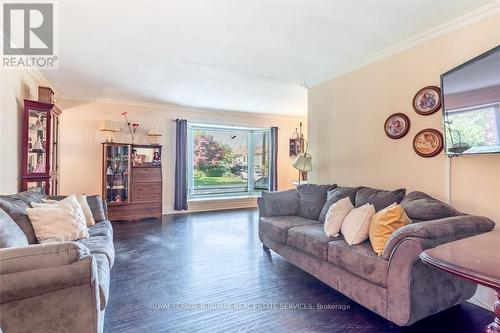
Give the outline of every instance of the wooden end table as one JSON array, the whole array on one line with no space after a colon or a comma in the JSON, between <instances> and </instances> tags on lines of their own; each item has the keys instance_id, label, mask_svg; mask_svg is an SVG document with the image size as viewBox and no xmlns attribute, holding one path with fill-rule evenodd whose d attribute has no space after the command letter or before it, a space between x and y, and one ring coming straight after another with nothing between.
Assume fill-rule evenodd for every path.
<instances>
[{"instance_id":1,"label":"wooden end table","mask_svg":"<svg viewBox=\"0 0 500 333\"><path fill-rule=\"evenodd\" d=\"M486 326L485 332L490 333L500 333L500 230L496 230L486 233L441 245L434 248L423 251L420 255L421 261L450 273L461 277L490 288L494 289L497 299L494 308L496 318L492 323Z\"/></svg>"}]
</instances>

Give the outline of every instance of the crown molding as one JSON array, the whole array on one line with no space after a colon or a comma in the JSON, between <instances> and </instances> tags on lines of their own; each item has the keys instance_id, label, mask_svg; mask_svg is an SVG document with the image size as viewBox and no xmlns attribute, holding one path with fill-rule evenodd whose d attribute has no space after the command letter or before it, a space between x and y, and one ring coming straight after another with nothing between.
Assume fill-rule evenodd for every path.
<instances>
[{"instance_id":1,"label":"crown molding","mask_svg":"<svg viewBox=\"0 0 500 333\"><path fill-rule=\"evenodd\" d=\"M442 36L461 29L478 22L494 16L500 14L500 1L497 0L487 5L481 7L464 15L442 24L408 39L402 42L397 43L380 51L363 58L339 69L324 75L321 75L307 82L308 86L311 88L327 81L334 79L370 64L384 59L408 49L412 48L430 41Z\"/></svg>"},{"instance_id":2,"label":"crown molding","mask_svg":"<svg viewBox=\"0 0 500 333\"><path fill-rule=\"evenodd\" d=\"M207 114L207 112L214 115L239 117L256 118L264 118L296 122L299 121L305 122L306 115L285 115L266 113L250 112L231 110L208 108L182 105L163 103L158 103L124 99L98 98L90 96L79 96L64 94L58 97L58 101L78 101L92 103L114 104L118 104L143 108L153 108L168 111L172 113L174 119L176 114L184 112L187 113L200 113Z\"/></svg>"}]
</instances>

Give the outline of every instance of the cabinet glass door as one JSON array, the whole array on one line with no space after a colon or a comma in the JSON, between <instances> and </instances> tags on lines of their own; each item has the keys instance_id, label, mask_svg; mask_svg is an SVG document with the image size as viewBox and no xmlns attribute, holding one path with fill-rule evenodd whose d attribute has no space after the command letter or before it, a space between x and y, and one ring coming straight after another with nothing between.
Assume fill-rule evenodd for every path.
<instances>
[{"instance_id":1,"label":"cabinet glass door","mask_svg":"<svg viewBox=\"0 0 500 333\"><path fill-rule=\"evenodd\" d=\"M48 112L34 109L30 109L28 117L27 160L27 174L48 174L47 163L47 155L48 149L47 145L48 133Z\"/></svg>"},{"instance_id":2,"label":"cabinet glass door","mask_svg":"<svg viewBox=\"0 0 500 333\"><path fill-rule=\"evenodd\" d=\"M53 114L52 117L51 135L52 139L51 142L52 148L50 151L51 155L50 158L51 164L50 162L51 173L57 173L59 168L58 162L58 142L59 120L58 116L57 116Z\"/></svg>"},{"instance_id":3,"label":"cabinet glass door","mask_svg":"<svg viewBox=\"0 0 500 333\"><path fill-rule=\"evenodd\" d=\"M127 203L129 200L129 176L130 166L129 155L130 147L127 145L105 145L105 150L104 154L105 162L105 191L106 201L110 204L118 204Z\"/></svg>"},{"instance_id":4,"label":"cabinet glass door","mask_svg":"<svg viewBox=\"0 0 500 333\"><path fill-rule=\"evenodd\" d=\"M49 189L50 185L49 182L49 178L43 178L39 179L24 179L23 182L23 188L28 191L42 191L42 193L49 194Z\"/></svg>"}]
</instances>

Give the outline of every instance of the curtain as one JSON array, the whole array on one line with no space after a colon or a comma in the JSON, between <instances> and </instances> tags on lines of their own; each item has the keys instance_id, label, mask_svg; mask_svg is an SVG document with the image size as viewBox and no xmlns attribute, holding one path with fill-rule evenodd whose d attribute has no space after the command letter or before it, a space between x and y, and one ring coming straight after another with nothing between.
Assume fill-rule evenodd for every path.
<instances>
[{"instance_id":1,"label":"curtain","mask_svg":"<svg viewBox=\"0 0 500 333\"><path fill-rule=\"evenodd\" d=\"M271 131L270 133L271 137L270 142L271 146L270 148L271 150L270 171L271 169L269 182L270 184L270 191L277 191L278 187L278 170L277 166L278 162L278 127L271 127Z\"/></svg>"},{"instance_id":2,"label":"curtain","mask_svg":"<svg viewBox=\"0 0 500 333\"><path fill-rule=\"evenodd\" d=\"M176 142L175 165L175 189L174 210L188 210L187 199L187 130L187 120L181 119L176 119Z\"/></svg>"}]
</instances>

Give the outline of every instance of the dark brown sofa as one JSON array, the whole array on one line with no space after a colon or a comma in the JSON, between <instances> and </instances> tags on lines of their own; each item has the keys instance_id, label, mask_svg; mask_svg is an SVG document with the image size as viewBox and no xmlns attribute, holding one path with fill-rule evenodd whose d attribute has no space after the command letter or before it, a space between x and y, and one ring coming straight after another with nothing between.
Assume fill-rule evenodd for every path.
<instances>
[{"instance_id":1,"label":"dark brown sofa","mask_svg":"<svg viewBox=\"0 0 500 333\"><path fill-rule=\"evenodd\" d=\"M475 293L477 285L424 264L419 258L419 254L424 250L438 245L492 230L495 223L488 218L463 214L452 207L421 192L413 192L405 196L403 191L401 204L413 223L397 230L388 241L382 257L374 253L369 240L357 245L349 246L341 236L334 238L327 237L318 218L318 211L308 218L303 213L310 214L313 209L305 209L305 205L321 207L327 199L326 190L313 201L310 195L303 195L296 189L278 192L265 193L258 201L260 215L259 222L259 236L265 250L271 249L292 263L353 300L394 323L400 326L410 325L418 320L463 302L470 298ZM364 187L347 188L345 197L349 195L357 207L369 202L380 206L379 199L388 196L390 201L394 196L394 192L376 190Z\"/></svg>"}]
</instances>

